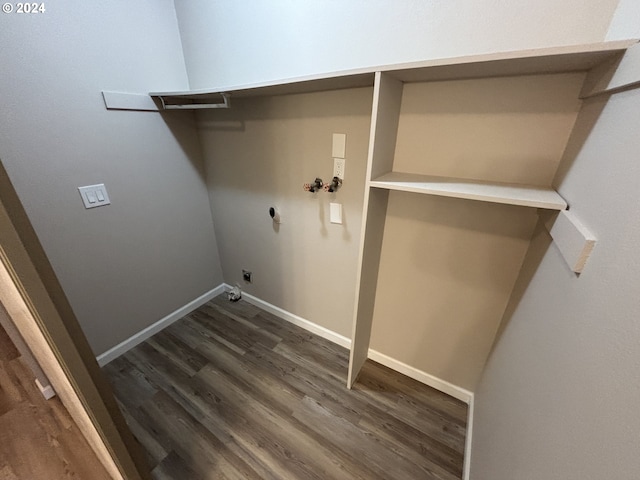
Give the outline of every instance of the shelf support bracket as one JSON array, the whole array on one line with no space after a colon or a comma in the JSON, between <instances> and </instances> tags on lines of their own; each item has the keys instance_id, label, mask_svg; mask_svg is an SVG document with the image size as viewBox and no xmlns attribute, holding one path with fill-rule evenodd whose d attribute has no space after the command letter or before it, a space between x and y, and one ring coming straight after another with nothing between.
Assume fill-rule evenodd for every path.
<instances>
[{"instance_id":1,"label":"shelf support bracket","mask_svg":"<svg viewBox=\"0 0 640 480\"><path fill-rule=\"evenodd\" d=\"M211 109L230 108L231 100L231 94L222 92L218 95L222 97L222 102L215 102L209 103L205 97L204 102L195 103L195 99L186 100L182 98L158 95L159 100L160 99L162 110L183 109L187 110L192 109ZM172 103L172 98L174 102L177 100L183 103Z\"/></svg>"}]
</instances>

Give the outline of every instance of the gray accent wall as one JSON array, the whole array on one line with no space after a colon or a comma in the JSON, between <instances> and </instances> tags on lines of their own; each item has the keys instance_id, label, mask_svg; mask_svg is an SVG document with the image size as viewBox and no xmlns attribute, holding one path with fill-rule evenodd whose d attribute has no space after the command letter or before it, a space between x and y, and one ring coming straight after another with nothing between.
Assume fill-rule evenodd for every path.
<instances>
[{"instance_id":1,"label":"gray accent wall","mask_svg":"<svg viewBox=\"0 0 640 480\"><path fill-rule=\"evenodd\" d=\"M37 14L0 14L0 159L6 169L96 355L102 353L220 284L222 279L199 145L193 117L190 113L162 114L156 112L106 111L100 91L106 90L134 93L189 88L173 2L168 0L90 2L60 0L45 3L46 12ZM77 187L104 182L111 199L111 205L85 211Z\"/></svg>"},{"instance_id":2,"label":"gray accent wall","mask_svg":"<svg viewBox=\"0 0 640 480\"><path fill-rule=\"evenodd\" d=\"M571 272L542 224L538 226L490 358L476 392L473 441L471 453L471 480L533 480L543 479L584 480L610 478L630 479L638 476L640 461L638 454L640 419L637 408L640 403L640 330L639 326L640 238L638 181L640 174L638 159L640 119L640 90L635 89L586 101L577 121L555 181L560 193L569 203L572 211L596 236L598 242L580 277ZM635 0L621 0L610 26L606 40L640 37L639 6Z\"/></svg>"},{"instance_id":3,"label":"gray accent wall","mask_svg":"<svg viewBox=\"0 0 640 480\"><path fill-rule=\"evenodd\" d=\"M640 296L638 290L640 283L640 237L638 181L640 177L640 164L638 160L640 121L640 90L636 89L587 101L579 117L557 178L560 193L571 206L571 210L595 235L598 242L582 274L578 276L571 271L544 228L540 224L526 259L499 337L476 392L471 474L472 480L498 480L551 479L574 480L614 478L627 479L636 478L640 469L639 445L640 365Z\"/></svg>"}]
</instances>

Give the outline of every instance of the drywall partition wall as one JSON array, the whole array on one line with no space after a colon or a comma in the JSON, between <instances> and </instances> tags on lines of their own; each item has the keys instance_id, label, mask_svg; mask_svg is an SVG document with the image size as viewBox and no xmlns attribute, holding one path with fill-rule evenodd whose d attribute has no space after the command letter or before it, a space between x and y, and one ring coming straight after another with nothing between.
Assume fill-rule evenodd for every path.
<instances>
[{"instance_id":1,"label":"drywall partition wall","mask_svg":"<svg viewBox=\"0 0 640 480\"><path fill-rule=\"evenodd\" d=\"M636 0L620 0L617 8L615 12L605 40L610 41L631 38L640 38L640 3Z\"/></svg>"},{"instance_id":2,"label":"drywall partition wall","mask_svg":"<svg viewBox=\"0 0 640 480\"><path fill-rule=\"evenodd\" d=\"M232 285L238 283L244 291L347 338L351 332L367 153L371 112L372 88L362 88L305 94L235 99L230 110L218 110L198 114L200 137L203 143L212 208L225 281ZM346 163L344 184L337 193L311 193L303 191L303 184L319 177L328 182L333 173L332 133L346 133ZM341 203L343 207L343 225L329 223L329 202ZM282 224L274 224L269 216L270 206L279 208ZM242 268L253 271L253 284L242 281Z\"/></svg>"},{"instance_id":3,"label":"drywall partition wall","mask_svg":"<svg viewBox=\"0 0 640 480\"><path fill-rule=\"evenodd\" d=\"M426 1L422 0L351 0L347 2L319 0L268 2L259 1L239 2L232 0L175 0L176 9L191 89L235 85L364 67L455 56L596 42L603 41L618 0L543 0L535 2L520 0L499 3L489 0Z\"/></svg>"},{"instance_id":4,"label":"drywall partition wall","mask_svg":"<svg viewBox=\"0 0 640 480\"><path fill-rule=\"evenodd\" d=\"M374 350L426 373L470 391L476 387L522 263L537 219L537 209L392 191L389 196L381 256L370 346ZM581 103L578 97L585 74L557 74L404 84L393 167L392 171L544 186L550 185L572 129Z\"/></svg>"},{"instance_id":5,"label":"drywall partition wall","mask_svg":"<svg viewBox=\"0 0 640 480\"><path fill-rule=\"evenodd\" d=\"M187 81L173 4L170 0L129 2L88 2L61 0L46 4L44 14L0 14L0 62L4 67L0 80L0 157L20 197L96 355L101 353L214 287L222 281L196 132L190 115L105 110L101 90L144 92L157 88L187 88ZM104 182L111 200L111 205L85 211L77 187Z\"/></svg>"},{"instance_id":6,"label":"drywall partition wall","mask_svg":"<svg viewBox=\"0 0 640 480\"><path fill-rule=\"evenodd\" d=\"M536 479L545 478L575 480L607 478L635 478L640 468L638 445L640 390L638 371L640 364L640 332L638 323L640 271L640 227L637 221L640 204L637 187L640 170L637 155L640 145L637 133L640 128L640 89L635 89L609 96L605 95L585 101L556 180L561 194L571 205L571 211L595 233L598 242L584 271L578 276L571 271L543 227L539 227L526 260L499 337L476 392L474 431L471 461L471 479L478 480Z\"/></svg>"}]
</instances>

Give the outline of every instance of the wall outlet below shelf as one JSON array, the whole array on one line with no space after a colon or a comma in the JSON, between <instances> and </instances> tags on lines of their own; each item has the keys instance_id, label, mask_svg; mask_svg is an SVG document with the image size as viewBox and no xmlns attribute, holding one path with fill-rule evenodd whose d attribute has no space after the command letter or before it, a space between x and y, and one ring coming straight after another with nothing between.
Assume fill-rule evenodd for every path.
<instances>
[{"instance_id":1,"label":"wall outlet below shelf","mask_svg":"<svg viewBox=\"0 0 640 480\"><path fill-rule=\"evenodd\" d=\"M346 160L343 158L334 158L334 163L333 176L336 177L341 178L339 179L344 180L345 167Z\"/></svg>"}]
</instances>

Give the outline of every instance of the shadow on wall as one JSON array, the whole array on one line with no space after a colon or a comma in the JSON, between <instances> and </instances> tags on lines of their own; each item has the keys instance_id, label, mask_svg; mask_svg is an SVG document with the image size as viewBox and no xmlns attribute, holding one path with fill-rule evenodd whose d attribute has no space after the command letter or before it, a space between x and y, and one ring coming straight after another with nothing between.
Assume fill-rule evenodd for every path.
<instances>
[{"instance_id":1,"label":"shadow on wall","mask_svg":"<svg viewBox=\"0 0 640 480\"><path fill-rule=\"evenodd\" d=\"M495 336L492 347L487 358L488 361L501 338L515 312L549 247L551 246L552 240L545 227L543 218L540 218L535 229L526 255L521 268L518 278L511 294L509 302L506 308L502 319Z\"/></svg>"},{"instance_id":2,"label":"shadow on wall","mask_svg":"<svg viewBox=\"0 0 640 480\"><path fill-rule=\"evenodd\" d=\"M523 259L536 221L535 211L529 208L401 192L390 192L381 258L372 337L372 348L454 384L472 390L479 376Z\"/></svg>"},{"instance_id":3,"label":"shadow on wall","mask_svg":"<svg viewBox=\"0 0 640 480\"><path fill-rule=\"evenodd\" d=\"M173 110L171 111L160 111L161 117L169 129L194 168L198 173L205 184L206 182L203 154L201 144L198 137L196 116L193 111L180 111Z\"/></svg>"},{"instance_id":4,"label":"shadow on wall","mask_svg":"<svg viewBox=\"0 0 640 480\"><path fill-rule=\"evenodd\" d=\"M560 189L567 175L570 171L576 159L597 122L610 97L610 93L585 100L578 116L556 174L552 183L556 191ZM570 199L566 199L571 208Z\"/></svg>"},{"instance_id":5,"label":"shadow on wall","mask_svg":"<svg viewBox=\"0 0 640 480\"><path fill-rule=\"evenodd\" d=\"M552 240L544 225L549 216L541 215L533 235L530 246L524 261L518 278L497 332L487 361L490 359L501 337L518 307L548 248L554 248ZM552 184L556 190L560 190L564 181L590 135L611 95L602 95L584 101L582 108L578 116ZM571 199L566 198L569 208L571 207Z\"/></svg>"}]
</instances>

